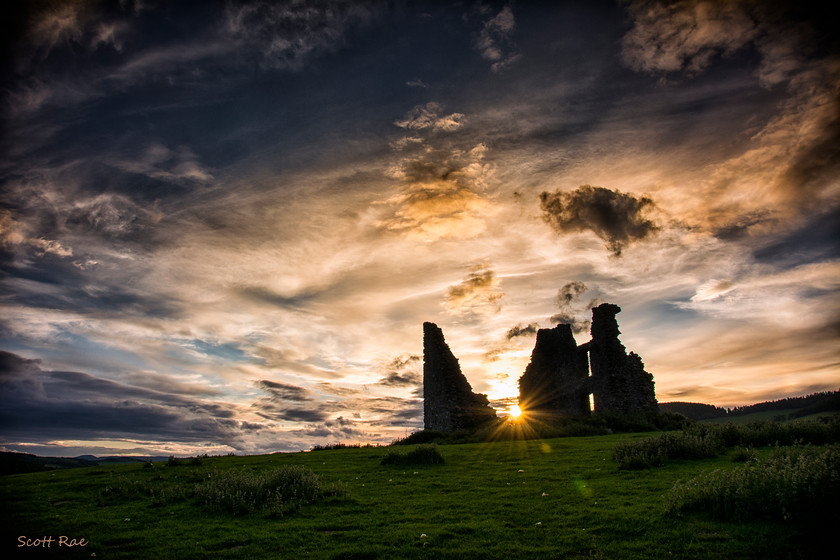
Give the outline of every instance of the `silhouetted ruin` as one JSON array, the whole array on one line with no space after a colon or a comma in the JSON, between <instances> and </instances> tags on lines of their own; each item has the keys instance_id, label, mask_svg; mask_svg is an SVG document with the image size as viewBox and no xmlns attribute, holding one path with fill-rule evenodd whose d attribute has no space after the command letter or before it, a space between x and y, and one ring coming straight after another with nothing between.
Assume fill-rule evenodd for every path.
<instances>
[{"instance_id":1,"label":"silhouetted ruin","mask_svg":"<svg viewBox=\"0 0 840 560\"><path fill-rule=\"evenodd\" d=\"M584 416L590 413L589 394L593 395L594 412L604 414L657 413L658 405L655 394L653 376L645 370L641 358L633 352L628 353L618 337L620 333L615 316L622 310L617 305L605 303L594 308L590 332L593 340L577 346L570 324L560 324L552 329L539 329L530 362L519 381L519 406L530 416L548 420L562 416ZM449 432L474 428L496 417L486 395L473 393L468 381L461 371L458 361L445 342L441 328L427 321L424 326L424 429Z\"/></svg>"},{"instance_id":2,"label":"silhouetted ruin","mask_svg":"<svg viewBox=\"0 0 840 560\"><path fill-rule=\"evenodd\" d=\"M563 411L567 414L576 415L589 414L589 371L586 353L579 349L573 336L571 325L561 324L552 329L540 329L537 333L536 343L531 356L531 361L519 381L520 399L520 408L534 412L541 410L548 411Z\"/></svg>"},{"instance_id":3,"label":"silhouetted ruin","mask_svg":"<svg viewBox=\"0 0 840 560\"><path fill-rule=\"evenodd\" d=\"M458 362L446 343L441 329L433 323L425 322L423 326L424 336L424 368L423 372L424 394L424 429L445 432L450 432L474 428L497 417L490 405L486 395L473 393L469 382L462 373Z\"/></svg>"},{"instance_id":4,"label":"silhouetted ruin","mask_svg":"<svg viewBox=\"0 0 840 560\"><path fill-rule=\"evenodd\" d=\"M657 412L658 404L655 396L653 376L645 371L641 358L632 352L628 355L618 337L620 333L615 316L621 309L617 305L605 303L593 309L590 342L578 346L573 338L570 325L561 324L553 329L538 330L536 344L529 364L519 381L521 408L533 416L584 415L589 413L589 394L593 394L594 412L624 414L636 412Z\"/></svg>"},{"instance_id":5,"label":"silhouetted ruin","mask_svg":"<svg viewBox=\"0 0 840 560\"><path fill-rule=\"evenodd\" d=\"M615 315L621 311L620 307L614 304L604 303L593 309L593 317L591 328L592 339L589 345L590 366L592 373L592 389L595 412L604 413L657 412L658 404L655 394L653 376L644 370L644 365L640 357L631 351L628 355L618 337L620 333Z\"/></svg>"}]
</instances>

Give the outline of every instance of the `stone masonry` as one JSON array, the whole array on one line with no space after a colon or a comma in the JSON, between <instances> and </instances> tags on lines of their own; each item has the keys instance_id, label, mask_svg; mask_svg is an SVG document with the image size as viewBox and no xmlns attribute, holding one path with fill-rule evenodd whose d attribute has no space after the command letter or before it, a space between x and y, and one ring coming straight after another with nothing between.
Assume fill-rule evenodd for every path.
<instances>
[{"instance_id":1,"label":"stone masonry","mask_svg":"<svg viewBox=\"0 0 840 560\"><path fill-rule=\"evenodd\" d=\"M589 356L592 375L592 391L594 398L595 412L604 413L656 412L658 408L655 392L653 376L644 370L644 365L640 357L631 351L628 355L625 348L618 338L620 333L615 315L621 311L620 307L614 304L604 303L593 309L593 317L591 327L592 340L589 344Z\"/></svg>"},{"instance_id":2,"label":"stone masonry","mask_svg":"<svg viewBox=\"0 0 840 560\"><path fill-rule=\"evenodd\" d=\"M541 329L537 332L536 343L531 356L531 361L519 381L520 407L534 416L540 413L549 415L559 413L573 415L584 415L589 413L589 373L586 353L579 349L573 336L571 326L567 324L561 324L552 329Z\"/></svg>"},{"instance_id":3,"label":"stone masonry","mask_svg":"<svg viewBox=\"0 0 840 560\"><path fill-rule=\"evenodd\" d=\"M450 432L474 428L496 418L495 412L490 406L486 395L473 393L469 382L462 373L458 362L446 343L441 329L433 323L425 322L423 326L424 336L424 366L423 375L424 397L424 429L445 432Z\"/></svg>"},{"instance_id":4,"label":"stone masonry","mask_svg":"<svg viewBox=\"0 0 840 560\"><path fill-rule=\"evenodd\" d=\"M618 337L620 333L615 316L621 309L617 305L605 303L593 309L590 342L578 346L573 338L570 325L561 324L553 329L538 330L536 344L529 364L519 381L520 393L520 407L532 416L585 415L589 413L588 394L593 394L595 413L609 413L656 412L658 408L652 375L645 371L641 358L633 352L627 353Z\"/></svg>"}]
</instances>

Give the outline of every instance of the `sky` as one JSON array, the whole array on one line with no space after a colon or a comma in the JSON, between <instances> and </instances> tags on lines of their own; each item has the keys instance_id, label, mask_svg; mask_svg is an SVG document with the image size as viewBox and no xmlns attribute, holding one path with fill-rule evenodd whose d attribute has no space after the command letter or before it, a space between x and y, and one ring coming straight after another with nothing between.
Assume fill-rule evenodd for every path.
<instances>
[{"instance_id":1,"label":"sky","mask_svg":"<svg viewBox=\"0 0 840 560\"><path fill-rule=\"evenodd\" d=\"M656 383L657 399L734 406L840 388L840 47L833 19L814 2L713 1L525 2L232 1L228 2L38 1L4 4L0 167L0 449L45 455L116 454L184 455L292 451L335 442L387 443L422 427L422 322L437 323L475 391L487 394L500 413L517 400L517 381L528 363L537 329L571 322L579 344L588 341L592 306L617 303L623 345L640 355Z\"/></svg>"}]
</instances>

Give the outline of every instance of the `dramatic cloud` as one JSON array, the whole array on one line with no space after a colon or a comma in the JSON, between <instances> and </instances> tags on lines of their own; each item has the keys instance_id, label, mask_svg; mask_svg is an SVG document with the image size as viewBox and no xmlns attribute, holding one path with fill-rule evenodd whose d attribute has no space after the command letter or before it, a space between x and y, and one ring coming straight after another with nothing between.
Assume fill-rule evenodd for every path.
<instances>
[{"instance_id":1,"label":"dramatic cloud","mask_svg":"<svg viewBox=\"0 0 840 560\"><path fill-rule=\"evenodd\" d=\"M504 293L494 272L484 264L474 265L467 277L458 284L448 288L445 305L450 312L472 316L477 314L496 313L501 310L501 303Z\"/></svg>"},{"instance_id":2,"label":"dramatic cloud","mask_svg":"<svg viewBox=\"0 0 840 560\"><path fill-rule=\"evenodd\" d=\"M484 59L492 63L491 68L494 72L500 71L514 63L520 56L516 51L516 46L511 37L516 27L514 15L510 6L505 6L496 16L484 22L484 26L475 42L475 47Z\"/></svg>"},{"instance_id":3,"label":"dramatic cloud","mask_svg":"<svg viewBox=\"0 0 840 560\"><path fill-rule=\"evenodd\" d=\"M275 382L267 380L261 380L256 384L262 389L271 395L270 399L273 401L284 401L303 402L312 400L310 391L304 388Z\"/></svg>"},{"instance_id":4,"label":"dramatic cloud","mask_svg":"<svg viewBox=\"0 0 840 560\"><path fill-rule=\"evenodd\" d=\"M557 304L561 309L569 306L577 300L587 289L586 285L582 282L578 281L574 281L565 285L559 289L556 299Z\"/></svg>"},{"instance_id":5,"label":"dramatic cloud","mask_svg":"<svg viewBox=\"0 0 840 560\"><path fill-rule=\"evenodd\" d=\"M389 175L399 183L401 191L379 204L395 208L393 216L379 222L380 226L392 231L402 232L425 241L447 238L478 236L485 228L484 217L489 211L489 203L484 195L491 170L483 161L486 147L481 143L468 150L434 148L420 144L410 153L401 158L389 171Z\"/></svg>"},{"instance_id":6,"label":"dramatic cloud","mask_svg":"<svg viewBox=\"0 0 840 560\"><path fill-rule=\"evenodd\" d=\"M410 355L406 357L399 356L393 359L387 366L386 371L386 375L378 381L379 384L398 387L402 386L415 387L422 383L422 375L419 369L422 364L422 357L415 355Z\"/></svg>"},{"instance_id":7,"label":"dramatic cloud","mask_svg":"<svg viewBox=\"0 0 840 560\"><path fill-rule=\"evenodd\" d=\"M188 442L207 441L235 447L240 446L239 422L234 419L236 412L234 406L175 395L120 383L79 372L42 370L40 360L26 359L12 353L0 351L0 424L5 438L16 437L35 429L39 441L45 442L55 439L104 439L128 437Z\"/></svg>"},{"instance_id":8,"label":"dramatic cloud","mask_svg":"<svg viewBox=\"0 0 840 560\"><path fill-rule=\"evenodd\" d=\"M434 102L430 102L425 105L420 105L416 106L404 116L402 120L394 121L396 126L409 130L421 130L426 129L448 131L452 131L456 130L462 126L465 118L462 113L452 113L448 115L442 115L443 108L438 104Z\"/></svg>"},{"instance_id":9,"label":"dramatic cloud","mask_svg":"<svg viewBox=\"0 0 840 560\"><path fill-rule=\"evenodd\" d=\"M226 29L234 39L251 48L259 54L261 65L272 68L299 68L310 58L336 50L344 44L346 34L349 30L369 23L374 15L376 6L365 2L321 0L303 5L292 0L280 2L251 2L229 5L225 22Z\"/></svg>"},{"instance_id":10,"label":"dramatic cloud","mask_svg":"<svg viewBox=\"0 0 840 560\"><path fill-rule=\"evenodd\" d=\"M637 197L632 194L588 185L583 185L571 192L557 191L553 193L547 192L540 193L540 203L544 219L557 233L591 231L607 243L608 248L617 256L621 255L623 249L629 244L646 238L659 229L652 221L645 216L646 210L655 206L652 199L645 196Z\"/></svg>"},{"instance_id":11,"label":"dramatic cloud","mask_svg":"<svg viewBox=\"0 0 840 560\"><path fill-rule=\"evenodd\" d=\"M629 4L628 9L635 25L622 39L624 61L633 69L653 72L671 72L685 69L691 72L698 72L708 66L716 54L730 55L756 37L759 33L756 24L744 10L742 2L707 2L691 0L684 0L677 2L664 2L657 0L638 0Z\"/></svg>"},{"instance_id":12,"label":"dramatic cloud","mask_svg":"<svg viewBox=\"0 0 840 560\"><path fill-rule=\"evenodd\" d=\"M592 306L605 300L621 305L622 339L655 374L660 401L683 395L714 404L745 404L837 383L839 189L840 57L830 4L783 2L396 3L313 0L208 2L44 1L13 3L5 13L0 149L0 343L7 364L0 374L3 448L54 454L134 450L155 455L296 450L338 441L386 443L422 426L422 322L439 323L473 388L502 405L513 401L538 328L564 321L584 343Z\"/></svg>"},{"instance_id":13,"label":"dramatic cloud","mask_svg":"<svg viewBox=\"0 0 840 560\"><path fill-rule=\"evenodd\" d=\"M505 338L509 340L519 337L536 335L539 325L538 323L531 323L524 326L521 323L509 329L505 335Z\"/></svg>"},{"instance_id":14,"label":"dramatic cloud","mask_svg":"<svg viewBox=\"0 0 840 560\"><path fill-rule=\"evenodd\" d=\"M571 325L574 333L583 333L589 331L590 325L591 309L601 302L596 298L581 303L580 297L589 290L582 281L573 281L566 284L559 289L555 298L555 303L559 311L548 319L551 324L560 323Z\"/></svg>"}]
</instances>

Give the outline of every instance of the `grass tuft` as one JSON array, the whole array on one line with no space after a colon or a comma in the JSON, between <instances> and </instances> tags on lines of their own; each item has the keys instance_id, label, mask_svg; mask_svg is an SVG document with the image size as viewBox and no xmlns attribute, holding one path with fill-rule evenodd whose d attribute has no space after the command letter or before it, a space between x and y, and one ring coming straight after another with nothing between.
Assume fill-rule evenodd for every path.
<instances>
[{"instance_id":1,"label":"grass tuft","mask_svg":"<svg viewBox=\"0 0 840 560\"><path fill-rule=\"evenodd\" d=\"M406 453L395 451L391 451L382 458L380 465L420 465L443 464L444 460L436 445L421 445Z\"/></svg>"},{"instance_id":2,"label":"grass tuft","mask_svg":"<svg viewBox=\"0 0 840 560\"><path fill-rule=\"evenodd\" d=\"M340 483L324 483L320 477L309 469L301 466L289 465L281 468L263 471L257 471L238 469L210 472L208 479L195 487L195 494L201 504L212 511L226 511L237 515L261 512L269 515L280 516L298 509L303 505L315 502L328 497L344 497L347 493L345 486Z\"/></svg>"}]
</instances>

